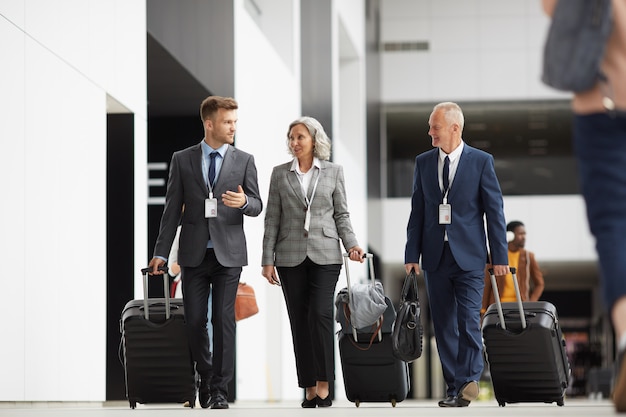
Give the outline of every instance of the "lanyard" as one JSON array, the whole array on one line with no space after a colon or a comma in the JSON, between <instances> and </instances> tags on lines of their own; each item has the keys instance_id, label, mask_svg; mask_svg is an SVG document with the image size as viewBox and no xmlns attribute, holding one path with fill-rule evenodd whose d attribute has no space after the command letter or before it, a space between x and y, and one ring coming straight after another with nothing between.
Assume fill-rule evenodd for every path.
<instances>
[{"instance_id":1,"label":"lanyard","mask_svg":"<svg viewBox=\"0 0 626 417\"><path fill-rule=\"evenodd\" d=\"M202 165L203 173L206 172L206 181L208 188L209 194L208 198L211 199L213 198L213 190L211 182L208 177L209 169L206 162L204 154L202 156ZM215 158L213 162L215 165L215 182L217 179L218 174L217 171L217 156L221 157L222 156L218 154Z\"/></svg>"},{"instance_id":2,"label":"lanyard","mask_svg":"<svg viewBox=\"0 0 626 417\"><path fill-rule=\"evenodd\" d=\"M307 192L303 188L303 181L299 174L296 171L296 175L300 183L303 190L304 195L306 204L306 211L304 228L308 233L309 229L311 216L311 212L310 208L315 195L317 186L321 175L321 170L316 179L310 199L307 196Z\"/></svg>"}]
</instances>

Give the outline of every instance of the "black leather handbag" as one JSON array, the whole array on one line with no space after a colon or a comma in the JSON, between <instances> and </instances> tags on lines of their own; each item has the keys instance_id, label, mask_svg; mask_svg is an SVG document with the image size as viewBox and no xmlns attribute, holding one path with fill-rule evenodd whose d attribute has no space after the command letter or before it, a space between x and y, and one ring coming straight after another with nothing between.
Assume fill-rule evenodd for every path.
<instances>
[{"instance_id":1,"label":"black leather handbag","mask_svg":"<svg viewBox=\"0 0 626 417\"><path fill-rule=\"evenodd\" d=\"M407 362L411 362L419 358L422 353L422 349L423 327L421 323L421 313L418 290L417 277L413 269L405 278L402 290L399 307L392 331L392 339L393 355L400 360Z\"/></svg>"}]
</instances>

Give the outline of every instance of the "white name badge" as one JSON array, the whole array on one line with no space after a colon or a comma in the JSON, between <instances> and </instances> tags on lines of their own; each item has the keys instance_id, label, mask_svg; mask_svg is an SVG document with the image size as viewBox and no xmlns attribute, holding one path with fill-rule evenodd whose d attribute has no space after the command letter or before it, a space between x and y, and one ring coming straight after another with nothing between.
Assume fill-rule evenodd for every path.
<instances>
[{"instance_id":1,"label":"white name badge","mask_svg":"<svg viewBox=\"0 0 626 417\"><path fill-rule=\"evenodd\" d=\"M451 205L449 204L440 204L439 207L439 224L451 224Z\"/></svg>"},{"instance_id":2,"label":"white name badge","mask_svg":"<svg viewBox=\"0 0 626 417\"><path fill-rule=\"evenodd\" d=\"M208 198L206 199L205 200L205 218L212 218L217 217L217 199L215 198Z\"/></svg>"}]
</instances>

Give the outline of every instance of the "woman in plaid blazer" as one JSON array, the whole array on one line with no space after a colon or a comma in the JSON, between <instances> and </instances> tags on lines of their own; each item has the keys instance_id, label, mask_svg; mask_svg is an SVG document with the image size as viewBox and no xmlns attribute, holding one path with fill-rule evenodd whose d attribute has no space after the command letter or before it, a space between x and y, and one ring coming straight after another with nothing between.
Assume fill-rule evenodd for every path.
<instances>
[{"instance_id":1,"label":"woman in plaid blazer","mask_svg":"<svg viewBox=\"0 0 626 417\"><path fill-rule=\"evenodd\" d=\"M291 327L299 386L306 389L306 397L302 404L302 408L326 407L333 405L329 393L329 380L334 379L333 348L334 293L342 262L340 239L351 260L363 262L364 252L359 246L351 225L347 206L343 168L339 165L329 162L331 143L320 123L311 117L301 117L290 124L287 137L288 152L294 156L293 160L275 167L271 176L263 242L262 274L272 285L282 285Z\"/></svg>"}]
</instances>

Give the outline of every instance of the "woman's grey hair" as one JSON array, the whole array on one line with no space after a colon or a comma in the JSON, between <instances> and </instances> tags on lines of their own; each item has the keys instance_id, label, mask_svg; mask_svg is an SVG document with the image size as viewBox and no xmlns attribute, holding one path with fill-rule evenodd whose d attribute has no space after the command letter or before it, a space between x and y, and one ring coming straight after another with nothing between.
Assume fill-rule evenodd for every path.
<instances>
[{"instance_id":1,"label":"woman's grey hair","mask_svg":"<svg viewBox=\"0 0 626 417\"><path fill-rule=\"evenodd\" d=\"M303 116L290 123L287 134L287 148L289 153L294 156L289 144L289 135L293 127L299 124L301 124L305 126L313 139L314 144L313 152L314 156L321 160L329 160L331 153L331 142L320 122L311 117Z\"/></svg>"},{"instance_id":2,"label":"woman's grey hair","mask_svg":"<svg viewBox=\"0 0 626 417\"><path fill-rule=\"evenodd\" d=\"M443 110L445 119L450 125L455 123L459 125L461 131L463 131L464 125L464 116L462 111L459 105L453 102L443 102L434 106L433 113L438 110Z\"/></svg>"}]
</instances>

